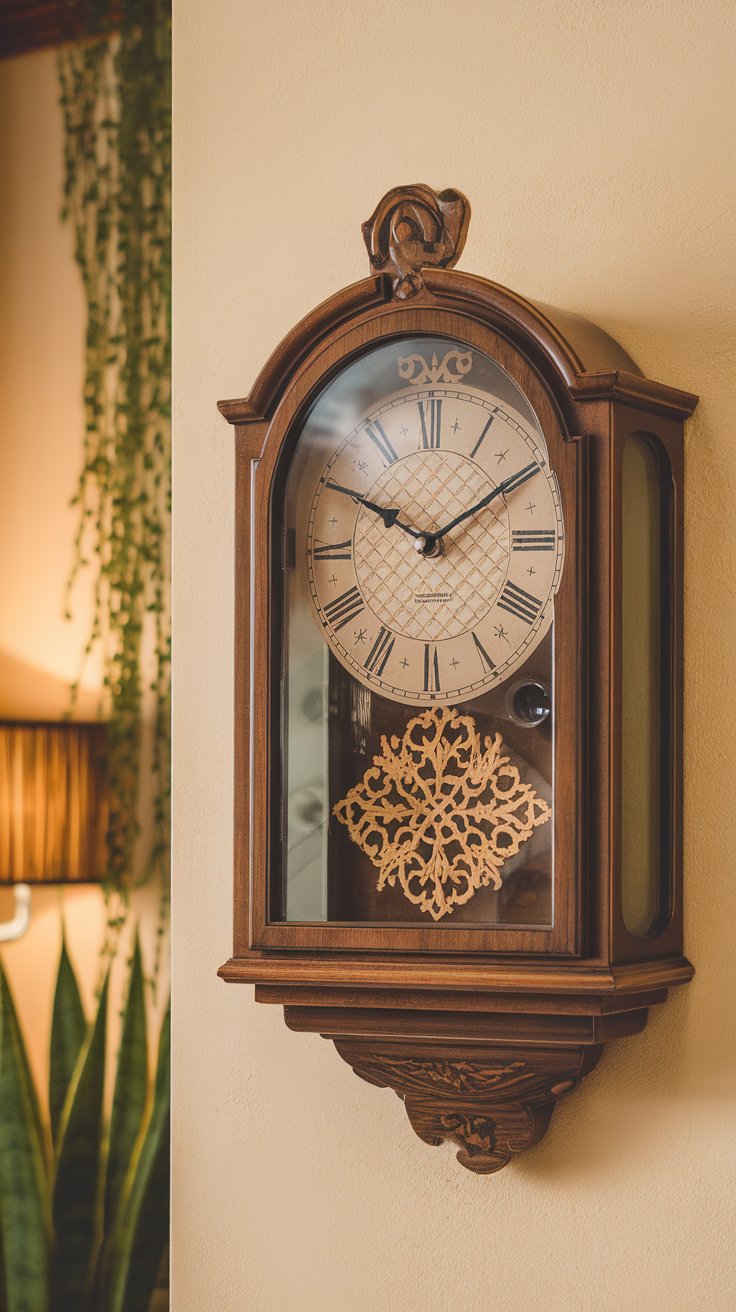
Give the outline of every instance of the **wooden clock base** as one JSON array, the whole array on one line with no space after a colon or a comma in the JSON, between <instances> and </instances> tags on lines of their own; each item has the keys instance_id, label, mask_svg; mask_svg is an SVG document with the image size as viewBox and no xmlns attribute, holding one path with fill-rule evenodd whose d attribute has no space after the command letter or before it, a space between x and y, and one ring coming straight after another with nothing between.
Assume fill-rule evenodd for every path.
<instances>
[{"instance_id":1,"label":"wooden clock base","mask_svg":"<svg viewBox=\"0 0 736 1312\"><path fill-rule=\"evenodd\" d=\"M502 1169L518 1154L540 1141L548 1128L557 1099L572 1093L600 1060L605 1040L641 1032L648 1019L647 1003L665 1001L666 990L654 991L623 1003L627 1010L595 1013L595 1000L585 999L586 1014L523 1012L409 1010L399 1005L365 1009L346 1006L293 1005L295 991L261 986L256 989L257 1001L290 1001L284 1008L286 1025L294 1031L319 1033L334 1042L339 1054L361 1078L378 1087L391 1087L403 1101L412 1127L425 1143L436 1146L448 1139L458 1146L457 1160L469 1170L485 1175Z\"/></svg>"},{"instance_id":2,"label":"wooden clock base","mask_svg":"<svg viewBox=\"0 0 736 1312\"><path fill-rule=\"evenodd\" d=\"M335 1040L336 1049L360 1077L378 1086L391 1086L404 1102L412 1128L424 1142L435 1147L447 1139L458 1145L457 1160L466 1168L480 1174L492 1173L507 1165L512 1157L537 1143L547 1130L557 1098L571 1093L600 1059L603 1044L540 1048L523 1045L489 1045L454 1043L381 1044Z\"/></svg>"}]
</instances>

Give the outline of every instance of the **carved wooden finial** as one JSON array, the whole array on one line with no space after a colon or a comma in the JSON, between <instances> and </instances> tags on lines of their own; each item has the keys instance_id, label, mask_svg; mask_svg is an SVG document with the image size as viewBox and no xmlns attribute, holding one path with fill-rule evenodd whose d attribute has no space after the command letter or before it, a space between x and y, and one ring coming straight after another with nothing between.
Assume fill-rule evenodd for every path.
<instances>
[{"instance_id":1,"label":"carved wooden finial","mask_svg":"<svg viewBox=\"0 0 736 1312\"><path fill-rule=\"evenodd\" d=\"M470 205L463 193L450 189L437 193L424 184L392 188L382 199L370 219L361 226L370 260L371 272L385 272L392 276L395 296L405 299L418 293L424 286L420 271L423 266L452 267L460 257L465 243L470 216Z\"/></svg>"}]
</instances>

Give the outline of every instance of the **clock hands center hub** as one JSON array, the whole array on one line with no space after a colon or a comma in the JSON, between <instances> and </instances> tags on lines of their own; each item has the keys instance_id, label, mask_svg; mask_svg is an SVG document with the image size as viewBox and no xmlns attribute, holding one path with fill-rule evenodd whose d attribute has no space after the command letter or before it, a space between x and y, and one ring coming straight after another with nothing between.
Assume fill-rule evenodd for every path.
<instances>
[{"instance_id":1,"label":"clock hands center hub","mask_svg":"<svg viewBox=\"0 0 736 1312\"><path fill-rule=\"evenodd\" d=\"M414 549L422 556L426 558L435 558L443 555L445 550L443 539L437 537L431 533L421 533L414 542Z\"/></svg>"}]
</instances>

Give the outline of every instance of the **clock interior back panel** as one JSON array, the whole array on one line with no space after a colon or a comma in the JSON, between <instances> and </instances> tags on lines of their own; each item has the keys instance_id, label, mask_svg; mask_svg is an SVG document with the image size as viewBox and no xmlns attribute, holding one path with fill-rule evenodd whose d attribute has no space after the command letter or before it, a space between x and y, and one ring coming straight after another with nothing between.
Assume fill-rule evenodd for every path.
<instances>
[{"instance_id":1,"label":"clock interior back panel","mask_svg":"<svg viewBox=\"0 0 736 1312\"><path fill-rule=\"evenodd\" d=\"M469 891L462 876L446 895L444 912L434 897L431 882L408 881L412 895L424 894L424 904L410 902L398 876L379 887L380 872L367 853L352 841L348 829L333 814L349 791L360 788L364 776L374 765L373 743L381 738L403 740L413 715L392 701L364 692L332 656L330 660L330 771L327 869L331 872L327 893L327 920L339 922L403 923L426 924L433 911L438 924L486 924L546 928L552 925L552 826L548 823L538 826L516 853L507 857L497 868L498 889L491 880L464 902L450 902L453 892L460 898ZM501 737L500 759L519 771L519 778L552 808L552 715L534 729L517 725L510 719L506 705L507 690L503 685L470 702L457 704L460 717L471 718L483 742ZM460 869L464 869L463 856L472 851L472 837L481 831L455 815L445 834L448 840L444 848L450 862L458 856ZM551 678L551 631L526 664L522 676L549 685ZM437 836L443 837L443 826L430 824L425 842L417 845L417 869L425 869ZM392 836L390 819L381 824L380 816L375 824ZM500 777L511 788L516 777Z\"/></svg>"}]
</instances>

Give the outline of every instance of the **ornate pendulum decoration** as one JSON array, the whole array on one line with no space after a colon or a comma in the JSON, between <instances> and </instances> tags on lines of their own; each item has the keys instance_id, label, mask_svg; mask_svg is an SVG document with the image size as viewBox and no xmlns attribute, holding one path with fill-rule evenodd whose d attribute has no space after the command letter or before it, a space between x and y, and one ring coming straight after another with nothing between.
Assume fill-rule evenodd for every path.
<instances>
[{"instance_id":1,"label":"ornate pendulum decoration","mask_svg":"<svg viewBox=\"0 0 736 1312\"><path fill-rule=\"evenodd\" d=\"M410 721L402 739L382 737L382 751L364 777L332 811L348 828L351 838L379 869L378 891L399 881L406 897L437 921L491 883L496 890L501 887L500 869L551 815L551 809L529 784L522 784L518 770L502 753L502 735L482 739L471 716L461 716L455 708L432 708Z\"/></svg>"}]
</instances>

